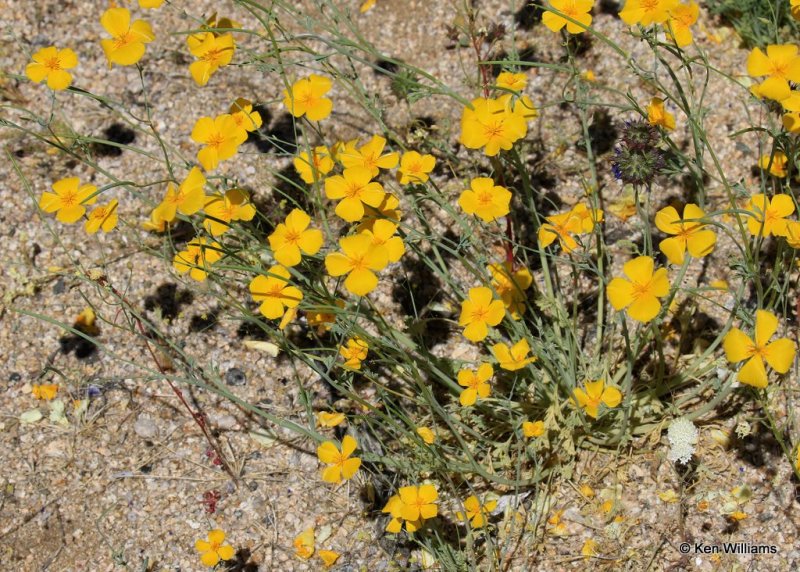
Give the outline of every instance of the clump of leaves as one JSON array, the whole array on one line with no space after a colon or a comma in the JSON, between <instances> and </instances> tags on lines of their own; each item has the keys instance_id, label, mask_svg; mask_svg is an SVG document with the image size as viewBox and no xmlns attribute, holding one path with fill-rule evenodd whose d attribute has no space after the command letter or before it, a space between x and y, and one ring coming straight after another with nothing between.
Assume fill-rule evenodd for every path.
<instances>
[{"instance_id":1,"label":"clump of leaves","mask_svg":"<svg viewBox=\"0 0 800 572\"><path fill-rule=\"evenodd\" d=\"M797 38L797 34L800 30L800 24L790 15L790 2L766 2L762 0L709 0L706 5L709 12L720 17L723 22L733 27L742 39L747 48L762 47L769 44L790 42Z\"/></svg>"}]
</instances>

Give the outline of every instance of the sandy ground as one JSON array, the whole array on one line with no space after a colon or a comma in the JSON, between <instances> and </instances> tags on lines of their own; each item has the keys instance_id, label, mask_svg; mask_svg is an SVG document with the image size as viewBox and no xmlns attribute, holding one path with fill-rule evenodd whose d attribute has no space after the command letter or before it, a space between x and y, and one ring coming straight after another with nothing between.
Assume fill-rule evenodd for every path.
<instances>
[{"instance_id":1,"label":"sandy ground","mask_svg":"<svg viewBox=\"0 0 800 572\"><path fill-rule=\"evenodd\" d=\"M313 442L282 431L267 440L251 436L259 428L228 401L202 389L182 386L187 399L204 414L238 475L236 484L214 461L205 438L162 378L142 341L125 327L118 311L103 303L100 291L75 275L98 267L131 304L157 322L211 377L245 384L225 386L239 398L301 424L309 424L298 388L309 390L317 407L326 403L325 389L305 370L296 373L289 361L246 349L247 334L232 311L217 308L211 291L180 279L163 260L141 250L142 243L160 247L137 227L163 192L164 166L131 151L99 157L96 170L77 163L33 136L44 132L13 107L26 107L45 117L53 105L47 88L10 77L1 77L2 116L32 132L2 127L0 272L0 352L4 366L0 382L0 552L7 570L201 570L193 544L213 527L223 528L240 555L236 570L319 570L319 560L305 562L293 557L292 539L307 526L317 526L319 547L343 553L334 570L410 569L408 547L383 536L383 521L370 514L356 492L369 476L341 488L321 487ZM774 443L762 434L749 435L725 451L710 438L712 427L732 428L739 418L735 416L702 429L697 477L680 504L668 492L680 493L680 478L665 458L664 440L658 432L621 457L583 455L571 482L554 482L550 506L525 506L511 522L528 528L521 540L508 537L509 570L607 569L786 570L798 567L796 493ZM188 137L197 115L219 113L236 97L248 97L272 111L272 127L281 119L280 81L234 65L219 72L204 89L194 90L186 68L189 61L182 38L168 33L193 27L183 9L196 16L212 13L212 2L177 2L146 15L158 36L143 59L146 93L135 68L107 68L98 41L102 33L98 20L105 2L2 1L0 65L9 74L22 74L31 51L50 44L73 47L81 58L74 85L113 100L111 108L75 93L58 93L52 125L61 136L72 132L100 137L105 129L143 116L145 97L155 105L153 124L173 146L174 157L191 160L196 149ZM354 20L378 52L420 67L468 98L476 94L461 71L473 64L469 49L448 49L447 27L456 16L451 2L380 1L374 10ZM138 196L124 195L119 233L92 236L39 215L34 201L56 179L75 175L99 185L109 182L106 173L137 184ZM530 135L541 146L534 167L545 188L569 204L578 199L585 159L576 146L580 128L573 114L545 106ZM714 76L708 93L708 127L729 180L747 182L758 153L755 138L732 141L727 136L746 125L744 97L729 97L721 80ZM422 101L409 106L392 95L387 79L366 71L359 77L387 108L386 123L402 133L416 117L432 117L443 140L455 144L459 110L452 102ZM483 13L516 30L516 45L549 62L559 58L558 39L538 24L528 28L519 2L480 2ZM250 186L259 197L269 198L275 171L286 167L290 159L248 145L219 171ZM581 61L603 84L630 91L643 106L654 92L648 84L620 85L619 62L608 47L595 40ZM32 383L57 382L69 410L74 400L90 399L86 413L60 424L30 395ZM57 323L70 324L89 303L99 308L100 351L66 341ZM751 556L679 554L682 540L716 545L724 541L775 544L778 554ZM729 32L722 29L718 43L701 30L699 40L723 71L741 75L746 55ZM338 138L365 136L378 128L366 118L347 111L347 95L339 85L333 91ZM595 29L618 39L637 58L645 59L646 47L626 35L618 19L598 9ZM548 101L564 81L541 69L530 73L528 92L535 102ZM597 161L607 201L618 200L620 190L610 173L608 145ZM564 534L543 533L542 520L563 509ZM145 153L160 154L156 140L139 131L133 144ZM587 537L597 539L600 558L585 562L579 553ZM250 24L248 12L224 2L213 8ZM38 406L45 414L37 423L21 423L19 415ZM723 516L733 501L748 517L738 523ZM727 278L722 246L716 269L708 279ZM674 180L661 191L663 202L683 190ZM439 351L465 351L457 335ZM242 41L242 57L258 47L251 38ZM752 489L752 498L730 492L743 485ZM603 137L614 128L595 117ZM578 493L581 484L591 485L596 497ZM455 194L460 182L440 181ZM679 128L675 140L686 139L686 126ZM720 188L711 186L708 196L721 197ZM622 223L610 218L610 234Z\"/></svg>"}]
</instances>

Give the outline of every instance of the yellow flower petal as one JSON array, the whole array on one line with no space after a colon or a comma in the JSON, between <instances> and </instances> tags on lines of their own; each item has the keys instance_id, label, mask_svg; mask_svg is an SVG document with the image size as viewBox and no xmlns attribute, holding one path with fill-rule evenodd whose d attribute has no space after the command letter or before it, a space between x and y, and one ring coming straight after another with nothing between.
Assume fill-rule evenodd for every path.
<instances>
[{"instance_id":1,"label":"yellow flower petal","mask_svg":"<svg viewBox=\"0 0 800 572\"><path fill-rule=\"evenodd\" d=\"M762 357L756 355L749 359L739 371L737 378L741 383L753 386L762 389L766 387L768 383L768 378Z\"/></svg>"},{"instance_id":2,"label":"yellow flower petal","mask_svg":"<svg viewBox=\"0 0 800 572\"><path fill-rule=\"evenodd\" d=\"M732 328L725 337L723 342L723 346L728 362L737 363L749 358L753 353L754 345L750 337L748 336L738 328Z\"/></svg>"},{"instance_id":3,"label":"yellow flower petal","mask_svg":"<svg viewBox=\"0 0 800 572\"><path fill-rule=\"evenodd\" d=\"M755 344L760 347L765 346L778 329L778 318L771 312L764 310L759 310L756 312L755 327Z\"/></svg>"},{"instance_id":4,"label":"yellow flower petal","mask_svg":"<svg viewBox=\"0 0 800 572\"><path fill-rule=\"evenodd\" d=\"M794 360L796 349L794 342L786 338L782 338L773 342L766 347L763 354L764 358L771 367L776 371L781 374L787 373Z\"/></svg>"}]
</instances>

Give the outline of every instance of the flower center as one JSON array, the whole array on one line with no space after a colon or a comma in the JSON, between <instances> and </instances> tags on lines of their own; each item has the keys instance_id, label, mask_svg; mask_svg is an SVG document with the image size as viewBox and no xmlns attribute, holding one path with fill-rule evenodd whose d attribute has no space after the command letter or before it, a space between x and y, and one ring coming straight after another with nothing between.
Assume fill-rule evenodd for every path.
<instances>
[{"instance_id":1,"label":"flower center","mask_svg":"<svg viewBox=\"0 0 800 572\"><path fill-rule=\"evenodd\" d=\"M299 240L300 236L300 233L295 230L291 229L293 230L288 230L285 236L286 241L292 244L296 244Z\"/></svg>"},{"instance_id":2,"label":"flower center","mask_svg":"<svg viewBox=\"0 0 800 572\"><path fill-rule=\"evenodd\" d=\"M356 257L350 257L350 261L352 270L366 270L368 267L365 255L361 255Z\"/></svg>"},{"instance_id":3,"label":"flower center","mask_svg":"<svg viewBox=\"0 0 800 572\"><path fill-rule=\"evenodd\" d=\"M693 225L689 225L681 224L681 229L677 236L683 240L687 240L699 229L701 225L697 224Z\"/></svg>"},{"instance_id":4,"label":"flower center","mask_svg":"<svg viewBox=\"0 0 800 572\"><path fill-rule=\"evenodd\" d=\"M587 402L590 407L599 407L602 401L601 396L594 397L590 396L587 395Z\"/></svg>"},{"instance_id":5,"label":"flower center","mask_svg":"<svg viewBox=\"0 0 800 572\"><path fill-rule=\"evenodd\" d=\"M642 0L641 5L642 9L647 12L653 11L657 9L660 0Z\"/></svg>"},{"instance_id":6,"label":"flower center","mask_svg":"<svg viewBox=\"0 0 800 572\"><path fill-rule=\"evenodd\" d=\"M754 343L752 343L748 349L748 352L751 357L755 356L764 357L766 346L760 346Z\"/></svg>"},{"instance_id":7,"label":"flower center","mask_svg":"<svg viewBox=\"0 0 800 572\"><path fill-rule=\"evenodd\" d=\"M651 281L648 281L644 283L633 282L633 295L636 300L641 297L649 294L651 289Z\"/></svg>"},{"instance_id":8,"label":"flower center","mask_svg":"<svg viewBox=\"0 0 800 572\"><path fill-rule=\"evenodd\" d=\"M125 33L115 38L114 47L115 51L121 49L134 42L135 41L135 37L132 31L129 30Z\"/></svg>"},{"instance_id":9,"label":"flower center","mask_svg":"<svg viewBox=\"0 0 800 572\"><path fill-rule=\"evenodd\" d=\"M472 322L481 322L485 321L488 313L488 308L481 308L483 307L473 310L472 315Z\"/></svg>"},{"instance_id":10,"label":"flower center","mask_svg":"<svg viewBox=\"0 0 800 572\"><path fill-rule=\"evenodd\" d=\"M482 206L488 206L492 204L493 200L493 194L490 192L482 192L478 194L478 203Z\"/></svg>"},{"instance_id":11,"label":"flower center","mask_svg":"<svg viewBox=\"0 0 800 572\"><path fill-rule=\"evenodd\" d=\"M44 62L44 66L48 69L52 71L60 71L61 67L58 57L53 57Z\"/></svg>"},{"instance_id":12,"label":"flower center","mask_svg":"<svg viewBox=\"0 0 800 572\"><path fill-rule=\"evenodd\" d=\"M485 132L485 137L490 140L502 137L503 127L503 123L501 119L492 123L488 124L484 126Z\"/></svg>"},{"instance_id":13,"label":"flower center","mask_svg":"<svg viewBox=\"0 0 800 572\"><path fill-rule=\"evenodd\" d=\"M350 183L345 193L348 198L359 198L360 195L363 189L363 187L355 183Z\"/></svg>"},{"instance_id":14,"label":"flower center","mask_svg":"<svg viewBox=\"0 0 800 572\"><path fill-rule=\"evenodd\" d=\"M207 145L211 147L217 148L221 146L225 140L225 137L221 133L218 132L211 134L207 141Z\"/></svg>"},{"instance_id":15,"label":"flower center","mask_svg":"<svg viewBox=\"0 0 800 572\"><path fill-rule=\"evenodd\" d=\"M775 210L768 208L765 214L765 223L773 223L782 218Z\"/></svg>"},{"instance_id":16,"label":"flower center","mask_svg":"<svg viewBox=\"0 0 800 572\"><path fill-rule=\"evenodd\" d=\"M69 192L62 196L62 203L66 206L73 206L77 201L77 193L73 192Z\"/></svg>"},{"instance_id":17,"label":"flower center","mask_svg":"<svg viewBox=\"0 0 800 572\"><path fill-rule=\"evenodd\" d=\"M221 49L215 48L207 51L201 57L202 61L204 61L212 65L216 65L221 58L223 50Z\"/></svg>"},{"instance_id":18,"label":"flower center","mask_svg":"<svg viewBox=\"0 0 800 572\"><path fill-rule=\"evenodd\" d=\"M786 62L771 62L772 66L772 76L780 77L781 78L785 78L787 71L788 66Z\"/></svg>"},{"instance_id":19,"label":"flower center","mask_svg":"<svg viewBox=\"0 0 800 572\"><path fill-rule=\"evenodd\" d=\"M314 107L317 103L319 99L312 94L307 92L300 95L297 99L300 104L306 107Z\"/></svg>"}]
</instances>

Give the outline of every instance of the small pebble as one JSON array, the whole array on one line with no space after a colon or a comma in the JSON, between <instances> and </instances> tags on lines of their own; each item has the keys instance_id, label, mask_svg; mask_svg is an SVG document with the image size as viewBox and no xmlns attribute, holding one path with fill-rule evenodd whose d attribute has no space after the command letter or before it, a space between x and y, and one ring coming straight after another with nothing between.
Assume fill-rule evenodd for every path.
<instances>
[{"instance_id":1,"label":"small pebble","mask_svg":"<svg viewBox=\"0 0 800 572\"><path fill-rule=\"evenodd\" d=\"M236 418L229 414L222 414L217 416L216 415L212 417L213 420L218 429L227 430L231 430L236 426L237 422Z\"/></svg>"},{"instance_id":2,"label":"small pebble","mask_svg":"<svg viewBox=\"0 0 800 572\"><path fill-rule=\"evenodd\" d=\"M237 368L231 368L226 372L225 377L226 383L231 386L242 386L246 384L246 377L245 373L241 370Z\"/></svg>"},{"instance_id":3,"label":"small pebble","mask_svg":"<svg viewBox=\"0 0 800 572\"><path fill-rule=\"evenodd\" d=\"M153 439L158 434L158 429L154 421L150 417L143 415L139 415L139 416L134 424L134 432L140 437L144 439Z\"/></svg>"}]
</instances>

